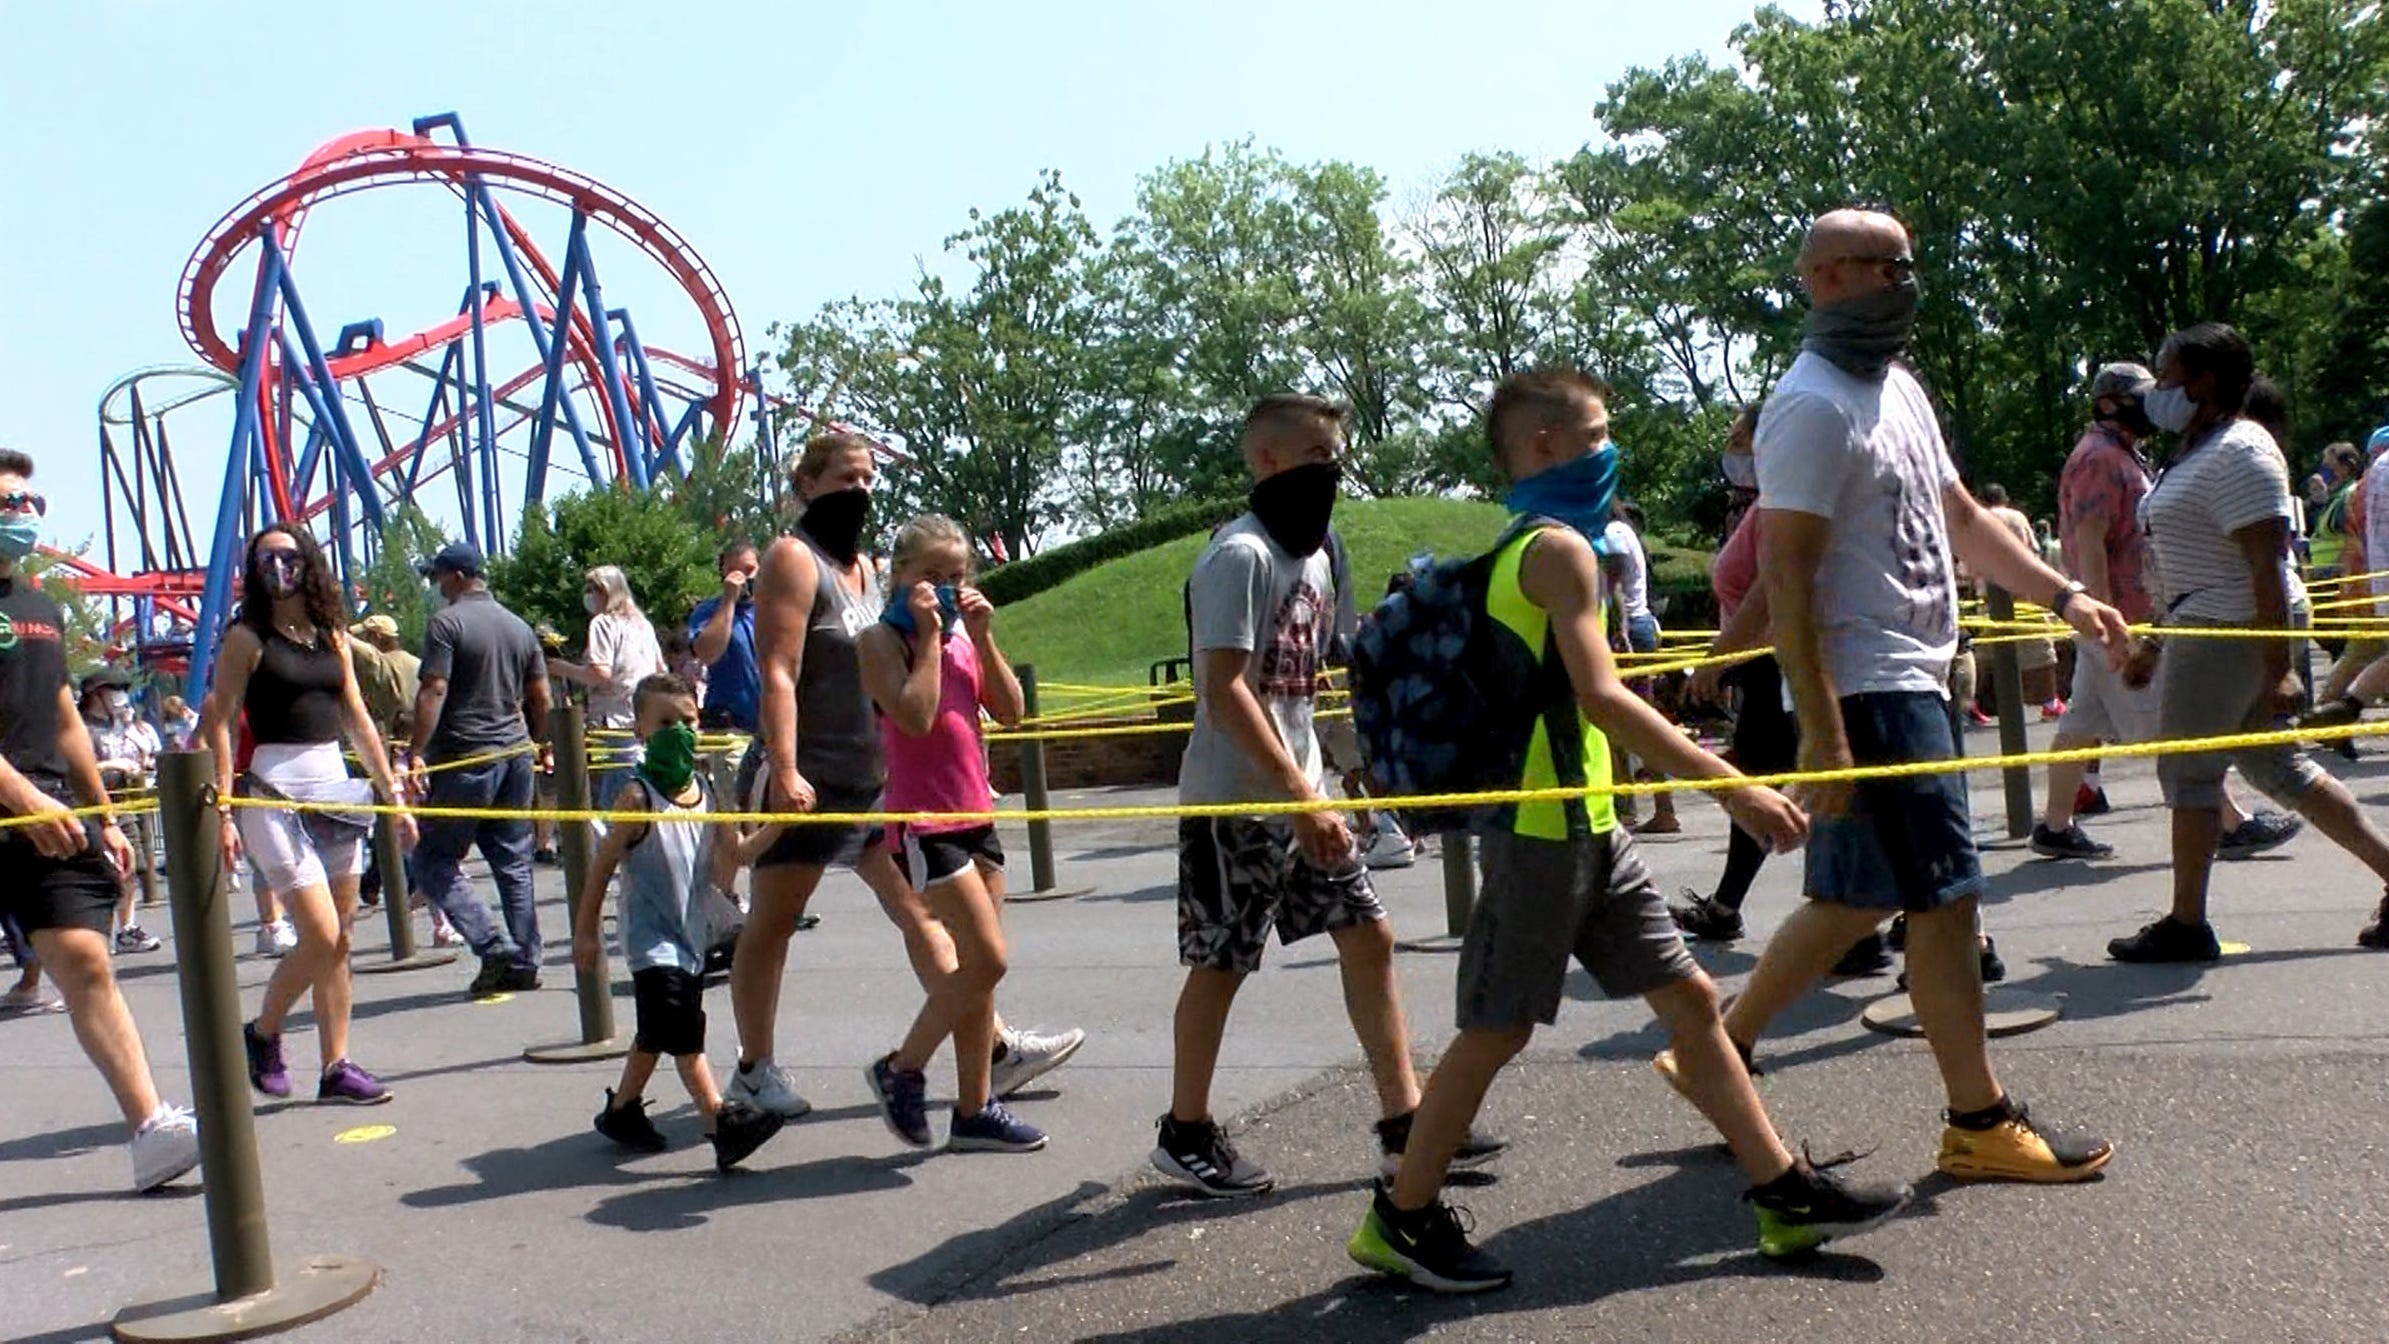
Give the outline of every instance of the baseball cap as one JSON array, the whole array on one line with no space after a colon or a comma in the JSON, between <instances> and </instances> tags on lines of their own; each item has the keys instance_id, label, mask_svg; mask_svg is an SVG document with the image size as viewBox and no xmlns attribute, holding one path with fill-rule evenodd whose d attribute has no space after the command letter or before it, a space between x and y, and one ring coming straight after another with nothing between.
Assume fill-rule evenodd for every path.
<instances>
[{"instance_id":1,"label":"baseball cap","mask_svg":"<svg viewBox=\"0 0 2389 1344\"><path fill-rule=\"evenodd\" d=\"M2366 451L2367 461L2378 457L2385 451L2389 451L2389 424L2373 430L2367 442Z\"/></svg>"},{"instance_id":2,"label":"baseball cap","mask_svg":"<svg viewBox=\"0 0 2389 1344\"><path fill-rule=\"evenodd\" d=\"M385 614L374 614L366 617L351 628L351 633L362 637L396 639L399 634L398 626L393 618Z\"/></svg>"},{"instance_id":3,"label":"baseball cap","mask_svg":"<svg viewBox=\"0 0 2389 1344\"><path fill-rule=\"evenodd\" d=\"M427 579L447 572L471 578L481 577L485 561L480 550L468 542L452 542L443 547L431 558L418 564L418 573Z\"/></svg>"},{"instance_id":4,"label":"baseball cap","mask_svg":"<svg viewBox=\"0 0 2389 1344\"><path fill-rule=\"evenodd\" d=\"M2155 377L2145 366L2131 362L2118 362L2105 365L2098 369L2092 381L2091 394L2093 399L2144 395L2155 387Z\"/></svg>"}]
</instances>

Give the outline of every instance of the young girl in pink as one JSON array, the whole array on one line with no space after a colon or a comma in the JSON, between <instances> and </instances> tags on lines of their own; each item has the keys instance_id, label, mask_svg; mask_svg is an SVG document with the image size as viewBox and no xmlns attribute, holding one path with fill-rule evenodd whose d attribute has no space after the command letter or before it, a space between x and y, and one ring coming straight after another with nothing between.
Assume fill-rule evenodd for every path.
<instances>
[{"instance_id":1,"label":"young girl in pink","mask_svg":"<svg viewBox=\"0 0 2389 1344\"><path fill-rule=\"evenodd\" d=\"M900 529L891 552L891 599L882 620L857 640L863 682L879 711L887 779L883 807L887 812L992 813L980 714L983 709L1001 723L1014 725L1022 713L1022 690L992 637L992 604L972 586L972 548L958 523L926 514ZM1004 888L1004 857L991 816L889 825L890 850L954 942L958 969L935 986L901 1048L872 1066L871 1082L893 1131L919 1145L927 1138L922 1069L948 1030L953 1038L959 1089L947 1147L959 1151L1033 1151L1046 1145L1046 1135L1012 1115L989 1090L996 1045L995 987L1006 971L1006 944L999 917Z\"/></svg>"}]
</instances>

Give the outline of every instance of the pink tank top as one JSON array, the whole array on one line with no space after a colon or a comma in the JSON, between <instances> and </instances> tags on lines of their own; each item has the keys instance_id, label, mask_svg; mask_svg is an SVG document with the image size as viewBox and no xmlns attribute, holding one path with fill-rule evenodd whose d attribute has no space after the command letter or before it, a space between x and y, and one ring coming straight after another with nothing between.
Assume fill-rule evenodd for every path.
<instances>
[{"instance_id":1,"label":"pink tank top","mask_svg":"<svg viewBox=\"0 0 2389 1344\"><path fill-rule=\"evenodd\" d=\"M967 632L959 628L941 642L940 701L929 732L921 737L907 736L888 715L879 716L887 775L883 807L888 811L984 812L991 809L992 797L979 718L980 673L978 655ZM924 833L971 829L986 822L921 823L913 829ZM915 638L914 656L920 656L920 638Z\"/></svg>"}]
</instances>

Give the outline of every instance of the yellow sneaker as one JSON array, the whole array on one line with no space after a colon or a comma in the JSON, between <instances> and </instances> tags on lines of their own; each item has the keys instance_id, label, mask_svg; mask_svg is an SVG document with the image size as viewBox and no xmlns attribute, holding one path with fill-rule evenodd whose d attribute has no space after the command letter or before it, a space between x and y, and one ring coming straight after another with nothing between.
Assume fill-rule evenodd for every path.
<instances>
[{"instance_id":1,"label":"yellow sneaker","mask_svg":"<svg viewBox=\"0 0 2389 1344\"><path fill-rule=\"evenodd\" d=\"M1983 1130L1946 1125L1936 1166L1943 1173L1959 1180L2002 1180L2041 1183L2067 1183L2085 1180L2100 1171L2113 1157L2113 1146L2107 1139L2086 1135L2051 1134L2032 1123L2022 1102L2009 1101L2007 1117Z\"/></svg>"}]
</instances>

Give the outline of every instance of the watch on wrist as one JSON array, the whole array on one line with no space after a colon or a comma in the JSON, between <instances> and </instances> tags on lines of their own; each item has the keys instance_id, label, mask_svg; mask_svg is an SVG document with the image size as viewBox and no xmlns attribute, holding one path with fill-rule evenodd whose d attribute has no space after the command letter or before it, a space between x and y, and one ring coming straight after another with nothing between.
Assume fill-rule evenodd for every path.
<instances>
[{"instance_id":1,"label":"watch on wrist","mask_svg":"<svg viewBox=\"0 0 2389 1344\"><path fill-rule=\"evenodd\" d=\"M2049 608L2052 615L2062 619L2075 598L2086 591L2086 584L2076 579L2063 586L2052 600Z\"/></svg>"}]
</instances>

